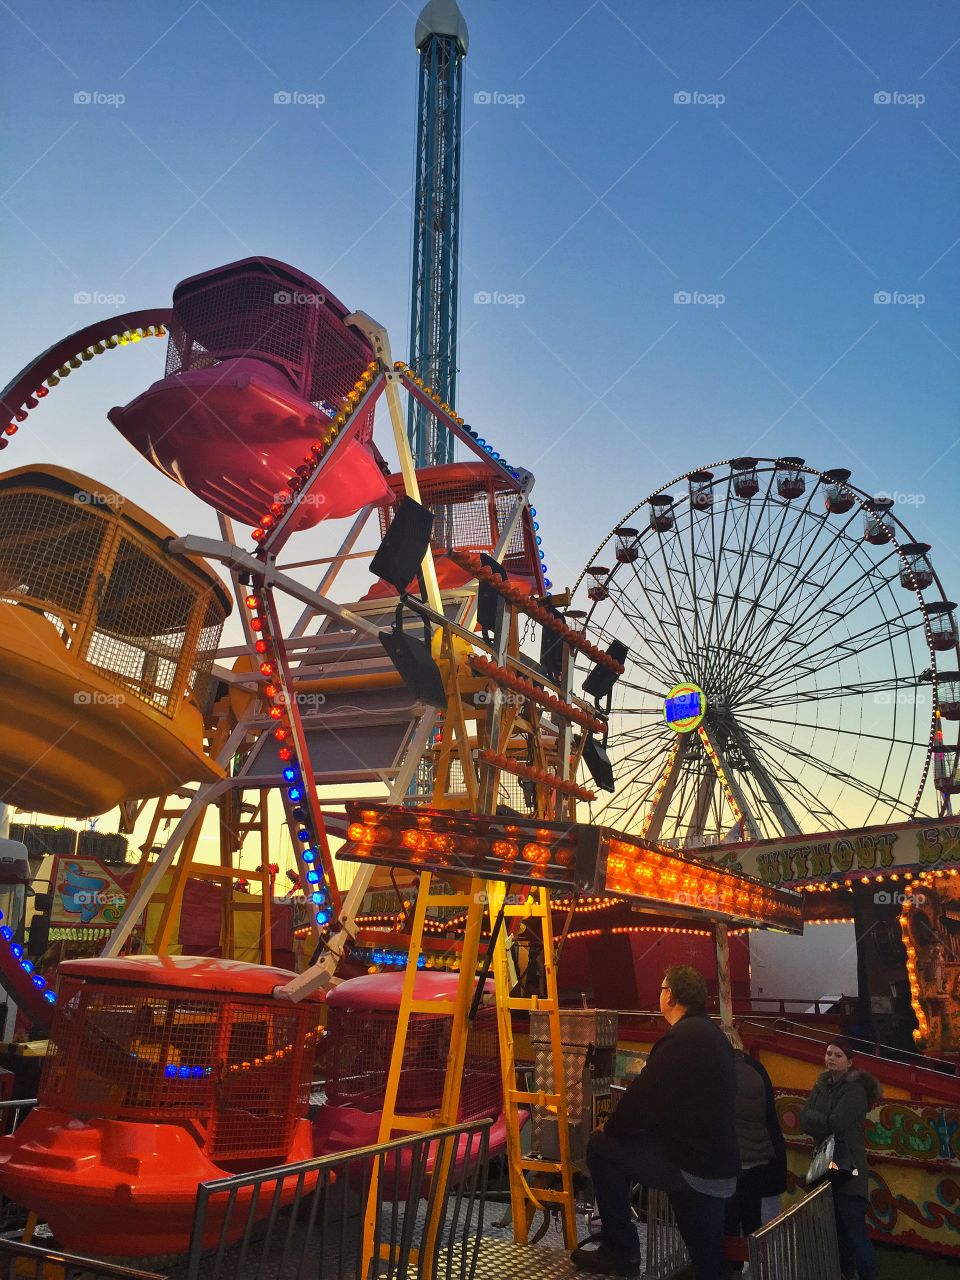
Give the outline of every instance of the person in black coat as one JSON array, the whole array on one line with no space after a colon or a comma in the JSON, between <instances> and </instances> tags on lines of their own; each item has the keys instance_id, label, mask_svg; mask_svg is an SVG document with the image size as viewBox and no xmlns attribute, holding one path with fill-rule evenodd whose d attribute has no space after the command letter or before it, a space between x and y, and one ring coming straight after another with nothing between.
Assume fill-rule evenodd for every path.
<instances>
[{"instance_id":1,"label":"person in black coat","mask_svg":"<svg viewBox=\"0 0 960 1280\"><path fill-rule=\"evenodd\" d=\"M831 1135L844 1144L852 1173L846 1178L832 1181L841 1274L845 1277L859 1276L859 1280L875 1280L877 1269L876 1258L866 1225L869 1174L864 1133L867 1112L880 1100L881 1086L872 1075L853 1066L853 1045L843 1037L835 1037L825 1048L825 1070L817 1080L800 1114L800 1128L819 1143Z\"/></svg>"},{"instance_id":2,"label":"person in black coat","mask_svg":"<svg viewBox=\"0 0 960 1280\"><path fill-rule=\"evenodd\" d=\"M579 1270L606 1275L637 1275L640 1268L639 1240L630 1215L630 1190L635 1182L667 1192L698 1280L725 1280L728 1274L723 1252L725 1199L735 1193L739 1164L735 1122L736 1077L734 1053L722 1031L706 1015L707 990L703 975L687 965L668 968L660 992L660 1010L671 1028L653 1047L641 1073L632 1081L606 1125L591 1135L586 1154L602 1226L600 1248L574 1250L572 1260Z\"/></svg>"},{"instance_id":3,"label":"person in black coat","mask_svg":"<svg viewBox=\"0 0 960 1280\"><path fill-rule=\"evenodd\" d=\"M735 1052L737 1084L736 1111L736 1130L741 1166L735 1195L726 1203L726 1234L748 1236L762 1225L762 1201L765 1197L781 1195L786 1189L786 1145L777 1114L772 1083L762 1064L746 1054L739 1031L733 1025L724 1027L724 1031Z\"/></svg>"}]
</instances>

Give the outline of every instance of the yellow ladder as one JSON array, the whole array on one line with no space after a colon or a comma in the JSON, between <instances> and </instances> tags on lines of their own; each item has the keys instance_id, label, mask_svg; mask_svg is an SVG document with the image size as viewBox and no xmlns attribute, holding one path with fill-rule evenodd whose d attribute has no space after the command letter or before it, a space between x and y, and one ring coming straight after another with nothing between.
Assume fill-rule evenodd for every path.
<instances>
[{"instance_id":1,"label":"yellow ladder","mask_svg":"<svg viewBox=\"0 0 960 1280\"><path fill-rule=\"evenodd\" d=\"M558 1205L567 1248L576 1246L576 1227L555 961L548 890L531 888L524 903L505 904L506 885L472 878L466 893L434 893L432 873L422 872L417 896L395 1037L389 1066L378 1141L382 1143L404 1134L429 1131L456 1125L477 973L484 913L489 909L491 925L503 911L503 923L493 945L492 967L495 983L514 1236L517 1241L526 1243L535 1211ZM441 1104L434 1116L403 1115L396 1106L411 1014L445 1015L453 1020ZM415 1000L415 983L429 908L457 908L466 912L460 974L455 995L451 1002ZM512 1011L548 1013L554 1074L553 1092L518 1090L511 1015ZM520 918L539 921L543 936L546 997L512 998L507 921ZM557 1121L559 1160L553 1161L522 1154L520 1135L520 1109L531 1106L543 1107ZM442 1195L434 1197L420 1255L421 1274L431 1274L445 1206ZM374 1171L366 1203L362 1275L367 1275L372 1256L379 1200L379 1179ZM456 1146L448 1141L438 1153L433 1174L436 1187L445 1187Z\"/></svg>"},{"instance_id":2,"label":"yellow ladder","mask_svg":"<svg viewBox=\"0 0 960 1280\"><path fill-rule=\"evenodd\" d=\"M513 1232L516 1241L526 1243L534 1213L553 1203L559 1207L565 1243L571 1250L576 1244L575 1203L574 1199L556 968L548 889L531 887L525 902L519 904L505 903L506 885L501 882L487 882L491 921L503 912L504 927L498 937L493 956L507 1138ZM511 1012L547 1013L554 1086L551 1092L518 1089ZM512 997L506 925L510 919L538 920L542 931L546 996ZM552 1161L536 1156L524 1156L521 1149L520 1112L523 1107L540 1107L557 1120L558 1161Z\"/></svg>"}]
</instances>

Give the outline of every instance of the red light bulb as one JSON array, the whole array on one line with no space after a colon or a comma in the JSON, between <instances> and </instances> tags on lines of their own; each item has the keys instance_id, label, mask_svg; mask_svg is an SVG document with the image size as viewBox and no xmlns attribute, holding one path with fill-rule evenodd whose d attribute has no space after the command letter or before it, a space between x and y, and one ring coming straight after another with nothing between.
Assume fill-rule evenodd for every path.
<instances>
[{"instance_id":1,"label":"red light bulb","mask_svg":"<svg viewBox=\"0 0 960 1280\"><path fill-rule=\"evenodd\" d=\"M269 648L268 642L264 639L259 639L255 641L255 649L257 653L262 654L266 653Z\"/></svg>"}]
</instances>

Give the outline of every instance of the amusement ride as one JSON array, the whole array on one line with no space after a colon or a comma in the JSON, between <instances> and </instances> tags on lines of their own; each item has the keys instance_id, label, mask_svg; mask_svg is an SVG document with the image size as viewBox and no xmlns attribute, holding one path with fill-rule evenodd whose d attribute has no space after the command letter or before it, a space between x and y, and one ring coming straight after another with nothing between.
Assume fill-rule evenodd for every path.
<instances>
[{"instance_id":1,"label":"amusement ride","mask_svg":"<svg viewBox=\"0 0 960 1280\"><path fill-rule=\"evenodd\" d=\"M26 851L6 840L0 978L12 1001L50 1041L36 1108L0 1144L0 1192L43 1220L67 1249L130 1257L185 1251L199 1184L489 1118L489 1152L506 1156L514 1239L527 1241L536 1212L556 1214L567 1246L576 1242L573 1129L593 1122L567 1105L559 964L583 917L621 912L621 932L698 933L714 948L720 1015L733 1021L730 936L760 929L800 935L808 889L854 896L875 827L948 850L903 873L947 900L936 859L949 860L951 797L959 793L960 667L956 615L929 557L886 500L856 488L847 470L818 471L799 458L738 458L684 474L637 505L599 546L571 592L550 582L530 474L455 410L461 70L468 38L456 5L431 0L417 26L421 73L411 364L394 359L385 328L298 268L268 257L246 257L180 281L168 304L98 321L50 345L5 386L2 450L50 412L91 360L165 340L164 375L107 419L145 461L208 505L216 530L183 536L94 476L27 461L0 475L1 800L8 806L81 820L119 810L121 833L143 839L100 954L46 965L25 946ZM918 1036L942 1049L953 1025L924 985L926 935L904 908L903 943ZM857 855L838 871L821 849L800 875L789 858L825 833L854 833ZM183 913L199 885L215 924L206 954L190 954ZM270 841L280 813L295 866L288 900L279 904ZM522 1071L517 1028L536 1023L550 1069L537 1081ZM380 1184L365 1185L364 1275L374 1255ZM72 867L71 901L95 917L100 883ZM429 1175L439 1181L469 1162L466 1147L443 1149ZM443 1204L430 1201L424 1249L435 1252ZM328 1093L311 1115L309 1087L321 1060ZM279 908L299 939L280 948ZM254 1196L243 1203L251 1221L270 1207ZM220 856L200 857L205 823ZM527 1118L554 1146L525 1140ZM384 1183L410 1176L399 1155ZM210 1220L210 1243L234 1228Z\"/></svg>"}]
</instances>

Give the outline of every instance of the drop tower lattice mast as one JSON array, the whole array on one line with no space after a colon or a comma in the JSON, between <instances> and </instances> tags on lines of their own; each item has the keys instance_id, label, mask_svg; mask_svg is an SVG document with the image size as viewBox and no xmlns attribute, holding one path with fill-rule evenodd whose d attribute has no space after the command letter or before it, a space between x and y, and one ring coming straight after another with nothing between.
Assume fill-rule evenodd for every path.
<instances>
[{"instance_id":1,"label":"drop tower lattice mast","mask_svg":"<svg viewBox=\"0 0 960 1280\"><path fill-rule=\"evenodd\" d=\"M444 404L454 406L456 395L462 109L462 63L468 47L467 27L455 0L430 0L418 17L415 39L420 58L415 192L410 361ZM447 463L453 461L453 439L421 405L411 399L407 429L417 467Z\"/></svg>"}]
</instances>

